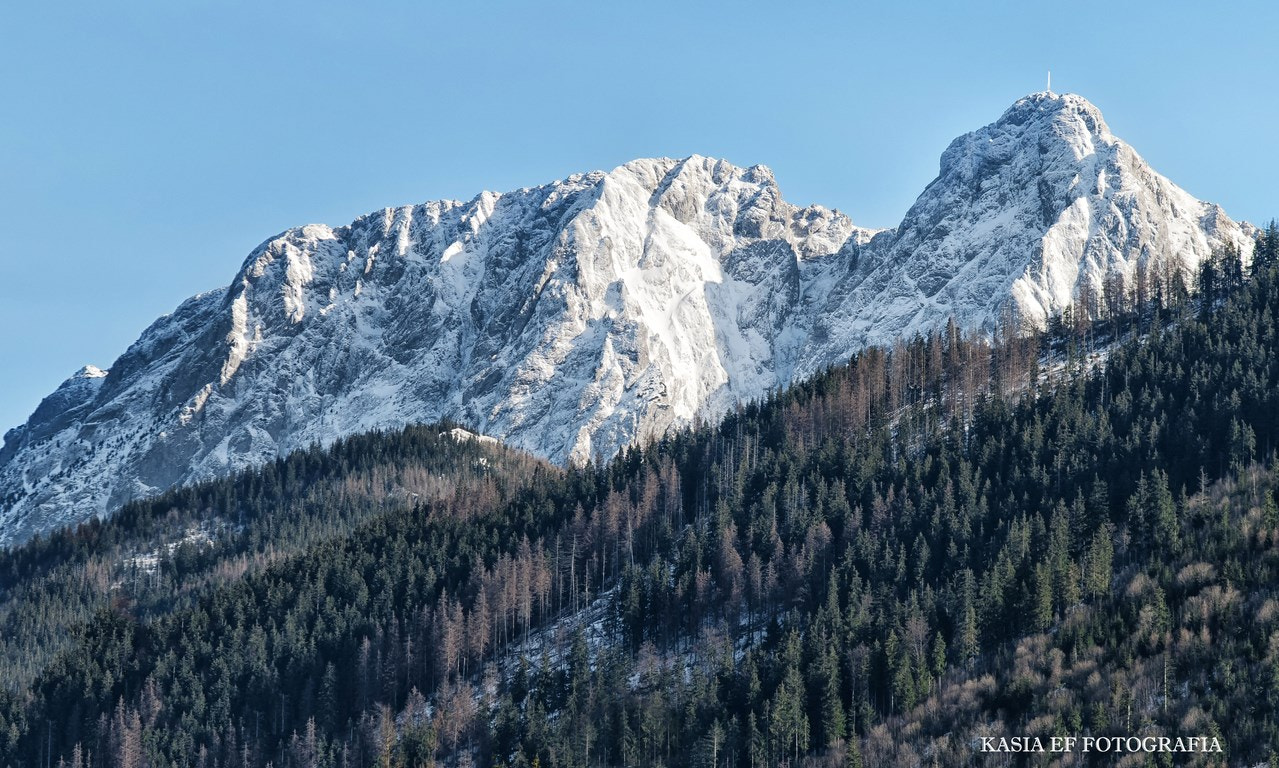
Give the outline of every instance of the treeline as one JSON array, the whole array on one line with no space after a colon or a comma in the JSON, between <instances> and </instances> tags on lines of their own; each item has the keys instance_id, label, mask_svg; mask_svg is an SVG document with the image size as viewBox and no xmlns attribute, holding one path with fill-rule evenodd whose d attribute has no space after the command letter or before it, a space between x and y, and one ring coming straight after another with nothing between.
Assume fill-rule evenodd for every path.
<instances>
[{"instance_id":1,"label":"treeline","mask_svg":"<svg viewBox=\"0 0 1279 768\"><path fill-rule=\"evenodd\" d=\"M503 494L461 494L406 503L165 611L144 614L123 600L99 612L28 688L0 702L0 761L13 765L333 765L881 765L970 762L975 734L1220 735L1231 763L1256 763L1278 749L1279 653L1279 513L1273 501L1273 449L1279 425L1279 274L1274 226L1262 236L1249 274L1236 254L1221 254L1181 292L1156 286L1141 300L1030 337L1010 333L994 344L949 328L853 360L714 425L674 435L601 466L562 471L535 465Z\"/></svg>"}]
</instances>

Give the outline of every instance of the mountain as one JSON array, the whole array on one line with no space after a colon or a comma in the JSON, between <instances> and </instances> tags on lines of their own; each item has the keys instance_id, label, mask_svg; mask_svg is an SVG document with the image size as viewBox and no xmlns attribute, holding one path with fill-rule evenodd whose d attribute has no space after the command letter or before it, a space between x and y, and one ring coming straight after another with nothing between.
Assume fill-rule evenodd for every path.
<instances>
[{"instance_id":1,"label":"mountain","mask_svg":"<svg viewBox=\"0 0 1279 768\"><path fill-rule=\"evenodd\" d=\"M1213 300L1134 304L1089 329L1071 324L1032 340L941 332L864 354L728 415L597 466L555 468L445 425L366 435L126 506L109 520L0 552L0 765L25 766L462 766L889 766L987 764L975 755L1011 742L1071 735L1080 758L1057 763L1266 766L1279 747L1279 474L1273 452L1279 441L1279 226L1259 239L1252 273L1236 271L1237 257L1214 260L1229 279L1201 282ZM1047 350L1066 351L1064 365L1035 365ZM1105 350L1105 371L1085 362ZM1116 327L1140 329L1116 343ZM1209 752L1163 759L1153 753ZM1093 752L1126 754L1090 762Z\"/></svg>"},{"instance_id":2,"label":"mountain","mask_svg":"<svg viewBox=\"0 0 1279 768\"><path fill-rule=\"evenodd\" d=\"M1192 269L1214 249L1230 244L1248 253L1252 230L1174 186L1110 133L1097 108L1079 96L1041 93L1019 100L994 124L955 140L942 156L940 171L896 229L876 232L821 206L799 208L784 200L770 171L702 157L646 160L506 194L483 193L469 202L441 201L373 213L337 229L315 224L287 231L252 252L227 289L195 296L148 328L106 373L88 366L44 400L26 424L8 433L0 453L0 544L16 542L54 526L108 513L126 500L261 462L295 448L373 429L450 417L560 463L610 457L624 446L761 396L863 349L955 319L964 327L992 329L1007 306L1032 323L1111 286Z\"/></svg>"}]
</instances>

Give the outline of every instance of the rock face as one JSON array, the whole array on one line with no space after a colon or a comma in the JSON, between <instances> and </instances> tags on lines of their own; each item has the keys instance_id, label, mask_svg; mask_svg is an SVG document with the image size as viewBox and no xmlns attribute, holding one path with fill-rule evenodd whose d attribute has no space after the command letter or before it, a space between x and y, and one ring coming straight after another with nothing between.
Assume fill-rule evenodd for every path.
<instances>
[{"instance_id":1,"label":"rock face","mask_svg":"<svg viewBox=\"0 0 1279 768\"><path fill-rule=\"evenodd\" d=\"M338 229L315 224L287 231L252 252L228 288L194 297L155 323L105 372L88 366L45 399L26 424L8 433L0 453L0 544L17 542L55 526L106 514L128 499L268 460L289 450L363 431L449 417L556 461L585 461L758 396L875 344L956 319L967 328L991 328L1006 306L1039 323L1083 292L1099 296L1107 282L1131 285L1140 269L1193 268L1215 248L1231 244L1250 254L1251 232L1157 174L1109 131L1096 108L1078 96L1041 93L1017 101L996 123L955 140L942 156L940 171L897 228L878 232L858 227L839 211L786 204L769 170L700 157L644 160L530 189L379 211Z\"/></svg>"}]
</instances>

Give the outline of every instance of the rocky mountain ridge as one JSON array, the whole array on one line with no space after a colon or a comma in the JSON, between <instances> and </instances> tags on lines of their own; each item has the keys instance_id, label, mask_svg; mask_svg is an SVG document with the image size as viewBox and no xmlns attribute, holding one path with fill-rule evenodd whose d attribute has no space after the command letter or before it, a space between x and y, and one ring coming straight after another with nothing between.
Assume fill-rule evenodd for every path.
<instances>
[{"instance_id":1,"label":"rocky mountain ridge","mask_svg":"<svg viewBox=\"0 0 1279 768\"><path fill-rule=\"evenodd\" d=\"M107 372L88 366L45 399L26 424L8 433L0 453L0 544L17 542L51 527L108 513L127 499L264 461L299 447L354 433L447 417L559 462L609 457L621 448L782 387L865 347L935 327L953 317L965 328L992 328L1008 306L1029 322L1041 322L1083 295L1101 296L1108 282L1131 286L1141 273L1192 272L1214 249L1230 245L1250 252L1252 231L1172 184L1111 133L1097 108L1079 96L1039 93L1020 99L997 122L955 140L941 157L940 171L896 229L863 229L837 210L787 204L769 170L702 157L644 160L516 192L385 209L338 228L308 224L268 240L251 253L227 289L195 296L148 328Z\"/></svg>"}]
</instances>

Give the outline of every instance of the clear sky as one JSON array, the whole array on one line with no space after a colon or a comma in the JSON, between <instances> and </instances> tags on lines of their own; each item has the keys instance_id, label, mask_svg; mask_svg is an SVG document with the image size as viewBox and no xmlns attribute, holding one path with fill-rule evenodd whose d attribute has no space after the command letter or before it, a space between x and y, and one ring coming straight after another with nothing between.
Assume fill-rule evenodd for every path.
<instances>
[{"instance_id":1,"label":"clear sky","mask_svg":"<svg viewBox=\"0 0 1279 768\"><path fill-rule=\"evenodd\" d=\"M41 399L86 362L107 368L151 321L194 293L227 284L250 249L280 230L312 221L339 225L382 207L533 185L640 157L701 154L772 167L788 201L839 208L863 226L893 226L936 172L939 155L953 137L993 121L1018 97L1042 89L1050 67L1055 90L1080 93L1100 107L1112 129L1190 194L1222 204L1231 216L1261 222L1279 215L1279 100L1276 96L1278 12L1270 2L946 2L820 3L680 2L332 2L173 0L94 2L9 3L0 20L0 408L0 431L24 421Z\"/></svg>"}]
</instances>

